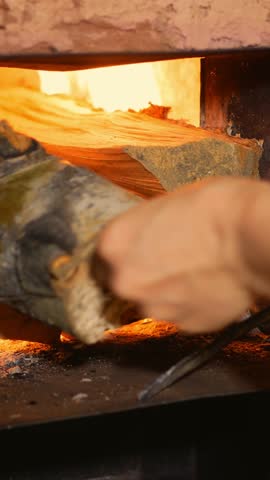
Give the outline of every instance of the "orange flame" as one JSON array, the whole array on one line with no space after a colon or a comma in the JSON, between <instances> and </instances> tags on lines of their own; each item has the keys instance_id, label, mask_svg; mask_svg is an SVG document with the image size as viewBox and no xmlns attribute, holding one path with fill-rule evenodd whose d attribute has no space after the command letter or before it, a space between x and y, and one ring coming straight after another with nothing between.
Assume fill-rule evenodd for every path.
<instances>
[{"instance_id":1,"label":"orange flame","mask_svg":"<svg viewBox=\"0 0 270 480\"><path fill-rule=\"evenodd\" d=\"M148 107L149 103L157 105L168 105L172 108L168 118L183 119L194 125L199 126L200 108L200 58L184 59L144 63L91 69L69 72L57 72L39 71L41 87L42 91L47 94L64 94L78 101L88 102L94 110L101 109L110 112L117 110L128 111L129 109L137 111ZM91 113L86 109L84 113Z\"/></svg>"},{"instance_id":2,"label":"orange flame","mask_svg":"<svg viewBox=\"0 0 270 480\"><path fill-rule=\"evenodd\" d=\"M81 98L88 101L96 109L100 108L108 112L112 112L116 110L121 110L125 111L129 109L139 110L147 106L149 102L157 104L161 104L161 98L158 86L155 77L152 63L135 64L112 67L99 68L70 73L62 72L40 72L41 88L45 93L61 93L68 94L78 99Z\"/></svg>"}]
</instances>

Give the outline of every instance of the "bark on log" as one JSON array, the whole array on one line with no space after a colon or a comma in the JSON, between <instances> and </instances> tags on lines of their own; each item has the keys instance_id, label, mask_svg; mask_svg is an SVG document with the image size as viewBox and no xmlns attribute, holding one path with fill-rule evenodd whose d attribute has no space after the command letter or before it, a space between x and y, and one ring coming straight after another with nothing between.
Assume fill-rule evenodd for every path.
<instances>
[{"instance_id":1,"label":"bark on log","mask_svg":"<svg viewBox=\"0 0 270 480\"><path fill-rule=\"evenodd\" d=\"M88 170L66 164L46 152L36 141L13 132L5 122L0 122L0 278L0 302L6 303L31 316L70 333L85 343L92 343L102 338L104 330L121 325L121 316L129 306L101 289L91 268L97 234L110 219L138 202L139 198L105 180Z\"/></svg>"},{"instance_id":2,"label":"bark on log","mask_svg":"<svg viewBox=\"0 0 270 480\"><path fill-rule=\"evenodd\" d=\"M261 155L261 148L256 141L237 138L186 125L184 123L158 119L142 113L116 112L111 114L87 110L85 105L83 110L67 99L48 95L25 89L14 88L9 90L0 89L0 116L8 120L15 129L25 134L31 131L32 136L44 145L47 151L81 166L88 167L121 186L145 197L151 196L166 190L170 190L180 184L191 182L208 175L239 175L258 176L258 162Z\"/></svg>"}]
</instances>

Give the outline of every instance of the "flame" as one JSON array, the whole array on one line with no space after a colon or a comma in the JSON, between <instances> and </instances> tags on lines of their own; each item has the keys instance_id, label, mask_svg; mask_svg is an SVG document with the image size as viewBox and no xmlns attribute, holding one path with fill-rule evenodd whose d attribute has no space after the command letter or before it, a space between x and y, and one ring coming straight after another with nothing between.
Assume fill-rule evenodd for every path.
<instances>
[{"instance_id":1,"label":"flame","mask_svg":"<svg viewBox=\"0 0 270 480\"><path fill-rule=\"evenodd\" d=\"M41 91L49 95L57 95L61 94L80 102L87 102L95 112L98 108L108 112L119 110L125 111L132 110L139 111L148 107L150 103L156 105L167 105L171 107L168 118L183 119L194 125L199 127L200 117L200 58L195 58L143 63L66 72L39 71ZM89 114L89 109L84 111Z\"/></svg>"},{"instance_id":2,"label":"flame","mask_svg":"<svg viewBox=\"0 0 270 480\"><path fill-rule=\"evenodd\" d=\"M113 341L128 343L136 342L140 340L153 338L152 339L162 338L174 335L180 330L174 323L150 318L146 318L135 321L114 329L109 329L104 332L104 341L115 342ZM78 343L79 341L72 335L62 331L60 335L60 341L65 344L72 343Z\"/></svg>"},{"instance_id":3,"label":"flame","mask_svg":"<svg viewBox=\"0 0 270 480\"><path fill-rule=\"evenodd\" d=\"M143 64L134 64L112 67L99 68L68 73L64 72L48 72L40 72L41 88L44 93L50 94L61 93L70 95L78 99L82 99L86 100L96 109L100 108L108 112L119 110L125 111L129 109L138 110L146 107L149 102L157 104L161 104L161 97L156 80L152 63L147 63Z\"/></svg>"},{"instance_id":4,"label":"flame","mask_svg":"<svg viewBox=\"0 0 270 480\"><path fill-rule=\"evenodd\" d=\"M132 343L140 340L147 339L158 339L174 335L180 330L177 325L171 322L165 321L149 318L144 318L146 319L139 320L129 324L127 324L115 329L107 330L105 333L105 339L112 342L116 341L122 343Z\"/></svg>"},{"instance_id":5,"label":"flame","mask_svg":"<svg viewBox=\"0 0 270 480\"><path fill-rule=\"evenodd\" d=\"M75 343L79 341L72 335L66 332L62 331L60 335L60 341L63 343Z\"/></svg>"}]
</instances>

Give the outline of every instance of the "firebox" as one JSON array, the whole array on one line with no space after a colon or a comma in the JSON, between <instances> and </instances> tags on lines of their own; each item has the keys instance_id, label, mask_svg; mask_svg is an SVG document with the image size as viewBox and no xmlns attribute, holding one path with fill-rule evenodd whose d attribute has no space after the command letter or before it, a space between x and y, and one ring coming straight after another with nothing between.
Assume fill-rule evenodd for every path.
<instances>
[{"instance_id":1,"label":"firebox","mask_svg":"<svg viewBox=\"0 0 270 480\"><path fill-rule=\"evenodd\" d=\"M59 158L63 164L82 167L83 171L92 172L134 195L140 201L209 175L237 175L270 178L269 140L270 136L270 7L268 1L241 0L237 2L174 0L117 1L57 0L53 2L4 0L0 6L0 118L6 128L26 139L19 155L29 155L29 137L46 155ZM270 470L261 434L268 425L270 346L267 332L256 331L229 344L209 363L142 405L138 400L138 393L160 373L187 354L204 347L212 340L212 336L185 337L175 325L159 320L139 317L131 311L128 321L106 330L99 340L88 344L66 329L62 320L51 325L18 309L0 293L0 397L1 479L86 479L206 479L270 477ZM9 199L4 189L0 190L0 215L10 209ZM37 296L40 303L35 312L43 309L39 290ZM19 153L8 154L15 164ZM20 195L15 187L13 194L16 200Z\"/></svg>"}]
</instances>

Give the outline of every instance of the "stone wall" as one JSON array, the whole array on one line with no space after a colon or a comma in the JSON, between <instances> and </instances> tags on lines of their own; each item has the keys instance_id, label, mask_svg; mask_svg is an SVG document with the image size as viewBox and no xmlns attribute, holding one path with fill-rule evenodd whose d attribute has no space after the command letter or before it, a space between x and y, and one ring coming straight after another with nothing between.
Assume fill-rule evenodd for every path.
<instances>
[{"instance_id":1,"label":"stone wall","mask_svg":"<svg viewBox=\"0 0 270 480\"><path fill-rule=\"evenodd\" d=\"M265 47L270 47L270 0L135 0L131 1L123 0L42 0L0 0L0 55L28 54L91 53L144 52L183 52Z\"/></svg>"}]
</instances>

